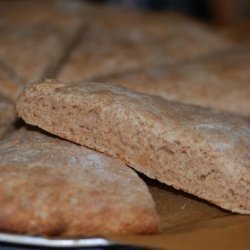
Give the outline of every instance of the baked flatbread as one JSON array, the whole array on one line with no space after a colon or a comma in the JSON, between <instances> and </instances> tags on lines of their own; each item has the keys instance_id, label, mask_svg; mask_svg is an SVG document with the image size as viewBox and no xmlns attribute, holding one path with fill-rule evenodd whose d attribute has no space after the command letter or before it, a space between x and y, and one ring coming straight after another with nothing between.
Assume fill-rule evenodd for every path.
<instances>
[{"instance_id":1,"label":"baked flatbread","mask_svg":"<svg viewBox=\"0 0 250 250\"><path fill-rule=\"evenodd\" d=\"M249 157L250 143L250 126L247 121L236 116L197 106L187 105L157 97L139 94L120 87L98 83L92 83L66 84L52 80L48 80L33 85L26 89L21 95L16 105L17 112L27 123L39 126L43 129L64 138L89 147L121 159L126 163L146 175L207 200L223 208L236 212L246 214L250 214L250 161Z\"/></svg>"},{"instance_id":2,"label":"baked flatbread","mask_svg":"<svg viewBox=\"0 0 250 250\"><path fill-rule=\"evenodd\" d=\"M26 233L36 235L49 235L53 236L60 235L72 236L81 235L98 235L136 233L155 233L159 231L157 217L152 198L147 187L134 171L119 161L97 152L51 136L37 131L22 128L6 140L0 142L0 219L0 230L17 233Z\"/></svg>"},{"instance_id":3,"label":"baked flatbread","mask_svg":"<svg viewBox=\"0 0 250 250\"><path fill-rule=\"evenodd\" d=\"M211 107L219 110L233 112L243 116L250 117L250 72L249 68L250 62L250 46L243 46L234 49L226 51L198 60L177 66L171 67L166 66L158 67L152 67L142 70L138 70L127 72L104 78L98 79L100 81L108 82L112 84L122 86L132 90L147 94L156 95L163 97L167 99L179 101L185 103Z\"/></svg>"}]
</instances>

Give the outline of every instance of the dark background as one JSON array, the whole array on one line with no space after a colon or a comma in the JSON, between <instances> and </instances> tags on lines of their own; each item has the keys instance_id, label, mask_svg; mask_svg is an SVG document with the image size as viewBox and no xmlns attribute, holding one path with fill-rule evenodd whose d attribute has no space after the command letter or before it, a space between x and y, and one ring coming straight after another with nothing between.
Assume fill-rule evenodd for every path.
<instances>
[{"instance_id":1,"label":"dark background","mask_svg":"<svg viewBox=\"0 0 250 250\"><path fill-rule=\"evenodd\" d=\"M106 4L117 5L140 9L153 11L172 10L185 13L204 20L208 20L220 24L229 24L237 22L250 17L250 0L95 0L89 2L95 2L101 4Z\"/></svg>"}]
</instances>

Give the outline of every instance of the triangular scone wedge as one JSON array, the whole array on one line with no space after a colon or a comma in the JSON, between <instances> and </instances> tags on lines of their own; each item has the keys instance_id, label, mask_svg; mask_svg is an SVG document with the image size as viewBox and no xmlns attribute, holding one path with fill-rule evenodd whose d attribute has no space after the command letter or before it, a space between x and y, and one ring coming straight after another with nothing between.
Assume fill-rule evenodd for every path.
<instances>
[{"instance_id":1,"label":"triangular scone wedge","mask_svg":"<svg viewBox=\"0 0 250 250\"><path fill-rule=\"evenodd\" d=\"M223 208L236 212L246 214L250 213L250 123L236 116L197 106L187 105L167 100L159 97L140 94L118 87L106 84L92 83L66 84L52 80L48 80L30 86L21 94L16 106L17 112L26 122L40 127L54 134L121 159L129 165L150 177L188 192L207 200Z\"/></svg>"},{"instance_id":2,"label":"triangular scone wedge","mask_svg":"<svg viewBox=\"0 0 250 250\"><path fill-rule=\"evenodd\" d=\"M10 139L0 142L0 231L4 231L37 235L60 235L75 236L138 233L155 233L159 231L157 217L152 198L146 185L133 170L127 167L120 161L81 146L35 131L29 131L24 128L14 133Z\"/></svg>"}]
</instances>

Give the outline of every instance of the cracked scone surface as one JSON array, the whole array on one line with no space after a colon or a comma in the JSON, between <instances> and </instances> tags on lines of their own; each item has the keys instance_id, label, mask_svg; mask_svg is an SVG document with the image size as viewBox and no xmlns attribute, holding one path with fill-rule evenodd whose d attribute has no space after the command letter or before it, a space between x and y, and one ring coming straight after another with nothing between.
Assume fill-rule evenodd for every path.
<instances>
[{"instance_id":1,"label":"cracked scone surface","mask_svg":"<svg viewBox=\"0 0 250 250\"><path fill-rule=\"evenodd\" d=\"M118 158L134 168L150 177L188 192L207 200L225 209L245 214L250 213L250 161L249 157L250 143L250 127L248 122L236 116L196 106L182 104L157 97L144 95L111 85L98 83L89 83L67 84L52 80L46 80L30 86L21 95L16 105L17 112L26 122L37 126L61 137L89 147Z\"/></svg>"},{"instance_id":2,"label":"cracked scone surface","mask_svg":"<svg viewBox=\"0 0 250 250\"><path fill-rule=\"evenodd\" d=\"M0 230L18 233L27 233L37 235L62 235L71 236L80 235L85 236L98 235L136 233L158 233L158 221L152 198L147 187L134 171L126 166L120 161L97 152L61 139L33 130L22 128L6 140L0 141L0 169L1 173L0 180Z\"/></svg>"}]
</instances>

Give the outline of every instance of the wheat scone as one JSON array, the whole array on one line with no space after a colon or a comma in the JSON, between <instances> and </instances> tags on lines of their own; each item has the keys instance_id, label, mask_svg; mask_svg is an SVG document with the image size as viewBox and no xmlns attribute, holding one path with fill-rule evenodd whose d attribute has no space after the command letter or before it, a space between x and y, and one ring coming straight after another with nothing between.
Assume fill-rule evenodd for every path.
<instances>
[{"instance_id":1,"label":"wheat scone","mask_svg":"<svg viewBox=\"0 0 250 250\"><path fill-rule=\"evenodd\" d=\"M185 103L211 107L218 110L233 112L246 117L250 117L250 73L249 69L250 59L250 46L242 46L233 50L229 50L191 62L171 67L167 66L153 67L149 67L146 69L125 72L108 77L97 79L100 81L108 82L112 84L122 86L132 90L147 94L158 95L167 99L179 101Z\"/></svg>"},{"instance_id":2,"label":"wheat scone","mask_svg":"<svg viewBox=\"0 0 250 250\"><path fill-rule=\"evenodd\" d=\"M16 103L17 114L24 119L27 123L32 124L61 137L89 147L120 159L137 170L152 178L205 199L223 208L236 212L246 214L250 213L250 161L249 157L250 141L250 127L249 122L236 116L197 106L183 104L158 97L140 94L123 88L101 83L78 83L67 84L54 80L45 80L26 88Z\"/></svg>"},{"instance_id":3,"label":"wheat scone","mask_svg":"<svg viewBox=\"0 0 250 250\"><path fill-rule=\"evenodd\" d=\"M13 104L4 98L0 96L0 139L4 138L7 134L14 130L14 123L16 119L16 113Z\"/></svg>"},{"instance_id":4,"label":"wheat scone","mask_svg":"<svg viewBox=\"0 0 250 250\"><path fill-rule=\"evenodd\" d=\"M0 169L1 173L0 180L0 231L38 235L65 235L70 236L83 235L97 235L137 233L155 233L159 231L157 217L152 198L146 185L133 170L127 167L120 161L82 146L77 145L34 130L23 128L6 140L0 142Z\"/></svg>"},{"instance_id":5,"label":"wheat scone","mask_svg":"<svg viewBox=\"0 0 250 250\"><path fill-rule=\"evenodd\" d=\"M33 7L25 9L17 4L19 8L11 8L6 11L7 15L0 16L0 60L11 67L21 80L21 82L31 82L42 78L43 77L53 75L55 70L57 69L67 53L69 49L78 37L78 32L84 28L84 22L80 14L74 13L74 11L68 12L62 11L62 15L57 15L55 11L45 11L48 9L54 9L48 5L43 12L43 8L41 8L41 12L39 6L44 4L27 1L26 4L28 3ZM21 22L23 16L26 16L26 21ZM11 22L8 22L8 17L13 15L13 18L10 18ZM27 15L26 11L29 11L34 14ZM55 22L52 20L57 19L62 21ZM20 7L23 10L19 12ZM1 27L1 21L3 24Z\"/></svg>"},{"instance_id":6,"label":"wheat scone","mask_svg":"<svg viewBox=\"0 0 250 250\"><path fill-rule=\"evenodd\" d=\"M127 16L126 11L107 15L102 15L100 18L93 16L93 24L89 24L87 29L83 34L81 40L70 55L68 59L59 72L56 78L66 81L81 81L84 79L90 79L94 77L98 77L122 71L154 65L164 64L172 64L229 47L230 43L225 39L215 32L207 27L178 15L167 13L161 16L152 16L145 14L138 13L137 15L133 13ZM110 24L112 20L116 20L113 25ZM145 25L150 22L154 25ZM157 36L158 33L163 36Z\"/></svg>"}]
</instances>

